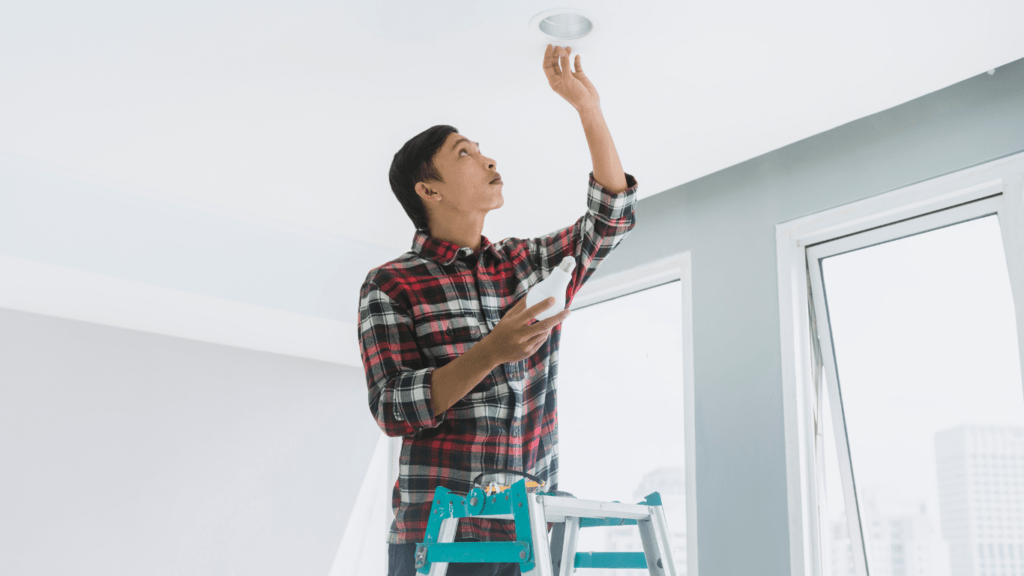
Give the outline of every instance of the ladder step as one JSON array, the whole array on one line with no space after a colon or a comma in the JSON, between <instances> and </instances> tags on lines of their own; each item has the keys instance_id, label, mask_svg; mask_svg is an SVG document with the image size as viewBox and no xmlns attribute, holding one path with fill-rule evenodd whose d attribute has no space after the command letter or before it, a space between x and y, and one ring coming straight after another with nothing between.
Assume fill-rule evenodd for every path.
<instances>
[{"instance_id":1,"label":"ladder step","mask_svg":"<svg viewBox=\"0 0 1024 576\"><path fill-rule=\"evenodd\" d=\"M424 566L426 562L434 563L439 562L471 563L475 562L518 563L530 559L530 546L527 542L514 541L512 542L466 542L421 544L417 545L418 550L426 549L426 553L422 556L424 561L417 564L417 568Z\"/></svg>"},{"instance_id":2,"label":"ladder step","mask_svg":"<svg viewBox=\"0 0 1024 576\"><path fill-rule=\"evenodd\" d=\"M580 519L580 528L603 526L638 525L637 520L625 518L594 518L584 517Z\"/></svg>"},{"instance_id":3,"label":"ladder step","mask_svg":"<svg viewBox=\"0 0 1024 576\"><path fill-rule=\"evenodd\" d=\"M644 552L577 552L574 564L575 568L613 568L636 569L647 569L648 567Z\"/></svg>"}]
</instances>

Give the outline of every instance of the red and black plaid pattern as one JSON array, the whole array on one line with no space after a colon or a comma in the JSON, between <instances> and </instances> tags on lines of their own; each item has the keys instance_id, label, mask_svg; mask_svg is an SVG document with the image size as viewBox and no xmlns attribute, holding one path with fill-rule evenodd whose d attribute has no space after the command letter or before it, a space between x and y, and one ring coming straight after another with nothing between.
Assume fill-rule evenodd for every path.
<instances>
[{"instance_id":1,"label":"red and black plaid pattern","mask_svg":"<svg viewBox=\"0 0 1024 576\"><path fill-rule=\"evenodd\" d=\"M636 179L625 173L628 189L618 194L607 193L590 172L586 213L571 226L535 239L508 238L496 244L482 236L478 252L416 232L410 252L369 271L360 291L358 330L362 360L367 378L369 410L387 436L402 437L399 476L393 491L394 521L387 542L393 543L423 542L434 490L439 485L464 495L472 488L472 480L486 469L518 469L546 480L545 490L557 490L558 456L556 390L560 326L555 327L545 344L530 358L498 366L470 392L441 415L432 415L431 373L461 355L486 336L531 287L547 277L567 255L577 260L566 295L568 303L635 224ZM458 537L488 541L515 540L512 521L465 519L459 522ZM520 477L497 478L498 482L514 482Z\"/></svg>"}]
</instances>

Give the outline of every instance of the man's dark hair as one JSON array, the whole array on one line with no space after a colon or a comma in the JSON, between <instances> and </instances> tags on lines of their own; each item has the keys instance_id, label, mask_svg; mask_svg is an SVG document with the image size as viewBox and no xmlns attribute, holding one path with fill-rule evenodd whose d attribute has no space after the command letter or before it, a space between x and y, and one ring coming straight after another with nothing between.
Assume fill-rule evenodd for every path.
<instances>
[{"instance_id":1,"label":"man's dark hair","mask_svg":"<svg viewBox=\"0 0 1024 576\"><path fill-rule=\"evenodd\" d=\"M396 197L418 230L429 231L427 212L422 200L415 191L415 183L430 180L444 182L433 163L433 157L445 142L449 134L458 132L457 128L447 125L436 125L422 132L408 141L394 156L389 173L390 185Z\"/></svg>"}]
</instances>

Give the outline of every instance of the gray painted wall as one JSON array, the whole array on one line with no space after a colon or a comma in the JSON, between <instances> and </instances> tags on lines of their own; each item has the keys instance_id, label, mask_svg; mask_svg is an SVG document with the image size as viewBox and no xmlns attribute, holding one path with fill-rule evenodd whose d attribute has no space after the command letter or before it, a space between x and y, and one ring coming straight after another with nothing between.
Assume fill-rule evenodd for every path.
<instances>
[{"instance_id":1,"label":"gray painted wall","mask_svg":"<svg viewBox=\"0 0 1024 576\"><path fill-rule=\"evenodd\" d=\"M20 312L0 308L0 543L0 575L238 575L328 574L380 432L367 412L365 380L361 369Z\"/></svg>"},{"instance_id":2,"label":"gray painted wall","mask_svg":"<svg viewBox=\"0 0 1024 576\"><path fill-rule=\"evenodd\" d=\"M790 574L790 568L775 236L775 224L883 193L1024 150L1024 59L998 68L994 75L983 74L891 109L854 121L639 202L636 227L595 274L595 278L688 250L692 259L696 433L698 556L700 576Z\"/></svg>"}]
</instances>

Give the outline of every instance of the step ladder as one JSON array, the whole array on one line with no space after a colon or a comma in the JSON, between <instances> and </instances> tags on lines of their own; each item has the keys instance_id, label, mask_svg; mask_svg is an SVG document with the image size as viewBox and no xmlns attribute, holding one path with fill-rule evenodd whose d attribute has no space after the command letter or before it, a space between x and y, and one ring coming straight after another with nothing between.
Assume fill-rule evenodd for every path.
<instances>
[{"instance_id":1,"label":"step ladder","mask_svg":"<svg viewBox=\"0 0 1024 576\"><path fill-rule=\"evenodd\" d=\"M519 480L502 492L491 494L476 486L466 495L456 494L441 486L436 488L424 541L416 547L415 564L418 573L430 576L445 576L449 562L519 562L522 576L569 576L578 568L623 568L644 569L656 576L677 576L670 548L668 528L659 492L654 492L637 504L588 500L547 492L527 493L525 480ZM577 552L576 545L581 527L637 525L644 552ZM501 542L454 542L459 520L467 517L514 520L516 540ZM547 523L554 523L549 543Z\"/></svg>"}]
</instances>

